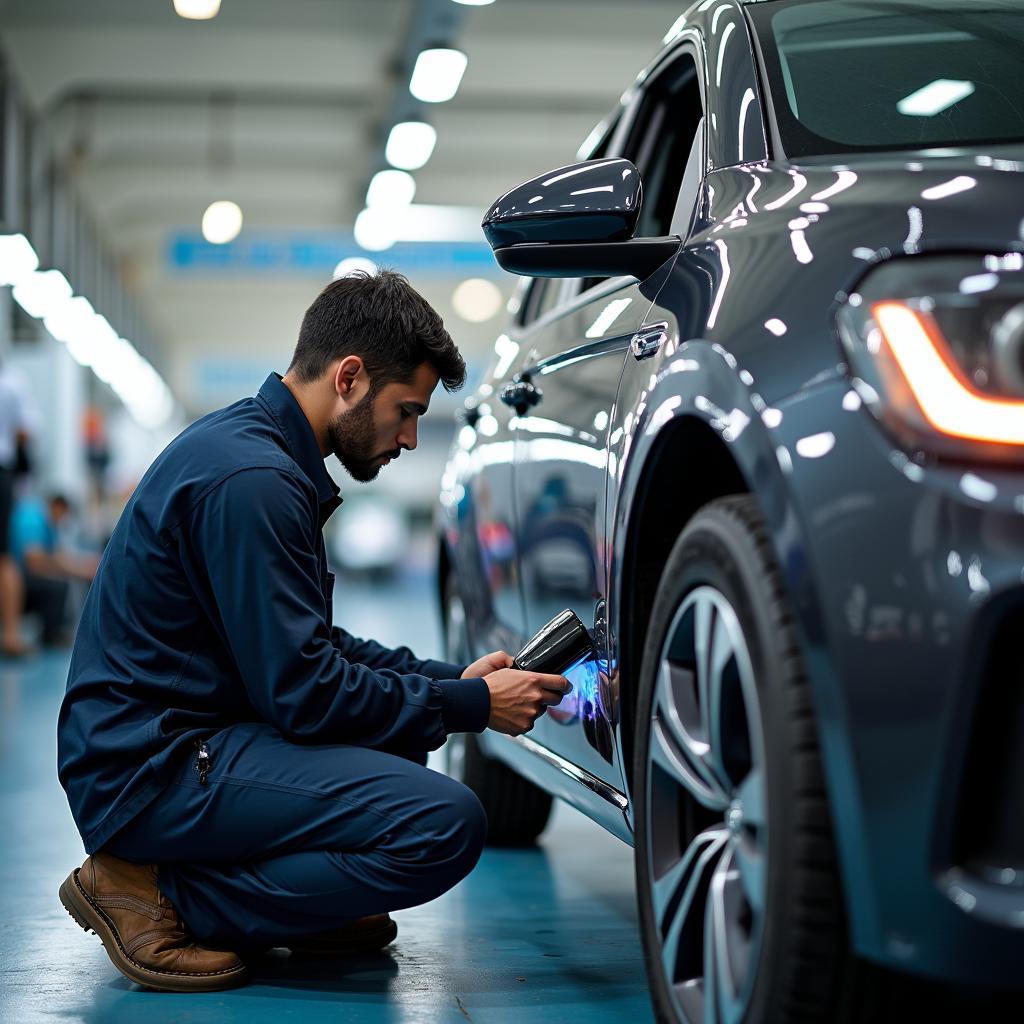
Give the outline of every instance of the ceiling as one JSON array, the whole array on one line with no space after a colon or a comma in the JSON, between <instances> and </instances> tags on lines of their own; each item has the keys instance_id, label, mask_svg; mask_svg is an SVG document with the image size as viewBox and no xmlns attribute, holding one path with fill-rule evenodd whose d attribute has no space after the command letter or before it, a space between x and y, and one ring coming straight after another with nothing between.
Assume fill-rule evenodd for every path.
<instances>
[{"instance_id":1,"label":"ceiling","mask_svg":"<svg viewBox=\"0 0 1024 1024\"><path fill-rule=\"evenodd\" d=\"M174 15L171 0L0 0L0 46L35 110L51 127L56 156L71 171L83 199L162 342L160 369L191 415L246 393L248 376L285 368L303 310L325 280L323 273L182 272L169 264L167 240L181 231L197 231L204 208L214 199L233 199L243 208L246 232L349 231L363 200L395 102L407 83L401 51L416 13L416 0L226 0L213 21L191 23ZM482 212L496 196L521 180L572 160L580 142L652 56L683 5L676 0L624 4L608 0L499 0L491 6L459 8L464 17L456 45L468 54L468 71L454 100L428 108L439 138L432 158L416 175L416 202L469 205ZM409 275L435 306L472 363L479 363L499 329L500 315L484 325L464 323L453 311L449 296L460 278ZM210 367L238 366L239 374L205 374L222 386L197 384ZM494 277L507 294L515 279Z\"/></svg>"}]
</instances>

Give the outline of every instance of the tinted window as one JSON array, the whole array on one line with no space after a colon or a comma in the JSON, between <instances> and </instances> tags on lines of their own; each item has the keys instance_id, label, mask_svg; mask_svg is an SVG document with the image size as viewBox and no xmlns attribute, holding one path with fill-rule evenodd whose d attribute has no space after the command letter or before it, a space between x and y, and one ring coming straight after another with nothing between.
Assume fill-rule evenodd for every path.
<instances>
[{"instance_id":1,"label":"tinted window","mask_svg":"<svg viewBox=\"0 0 1024 1024\"><path fill-rule=\"evenodd\" d=\"M624 155L636 164L641 174L644 192L640 216L635 234L636 238L668 235L686 164L703 112L696 64L688 53L683 53L649 85L626 145Z\"/></svg>"},{"instance_id":2,"label":"tinted window","mask_svg":"<svg viewBox=\"0 0 1024 1024\"><path fill-rule=\"evenodd\" d=\"M774 113L783 148L790 157L865 149L899 149L1024 140L1024 10L1019 2L1005 0L908 0L898 3L845 0L782 0L747 8L757 32L771 90Z\"/></svg>"},{"instance_id":3,"label":"tinted window","mask_svg":"<svg viewBox=\"0 0 1024 1024\"><path fill-rule=\"evenodd\" d=\"M538 319L554 307L559 301L563 283L563 279L546 278L536 278L532 282L524 303L524 312L520 322L525 325Z\"/></svg>"}]
</instances>

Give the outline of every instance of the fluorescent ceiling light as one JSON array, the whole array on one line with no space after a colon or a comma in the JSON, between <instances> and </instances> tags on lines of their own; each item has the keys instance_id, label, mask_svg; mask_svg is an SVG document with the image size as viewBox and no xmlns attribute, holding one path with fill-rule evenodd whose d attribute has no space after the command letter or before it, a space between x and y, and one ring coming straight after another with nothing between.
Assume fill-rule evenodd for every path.
<instances>
[{"instance_id":1,"label":"fluorescent ceiling light","mask_svg":"<svg viewBox=\"0 0 1024 1024\"><path fill-rule=\"evenodd\" d=\"M422 51L417 58L411 78L409 88L412 95L423 102L438 103L447 101L453 98L457 91L467 65L467 55L460 50L444 48L435 48Z\"/></svg>"},{"instance_id":2,"label":"fluorescent ceiling light","mask_svg":"<svg viewBox=\"0 0 1024 1024\"><path fill-rule=\"evenodd\" d=\"M374 276L378 271L378 265L373 261L365 257L356 256L342 259L336 266L332 275L333 280L337 280L355 272L362 271Z\"/></svg>"},{"instance_id":3,"label":"fluorescent ceiling light","mask_svg":"<svg viewBox=\"0 0 1024 1024\"><path fill-rule=\"evenodd\" d=\"M36 318L43 318L53 313L61 305L69 300L72 295L71 285L60 271L54 269L45 271L37 271L18 282L13 289L13 297L25 312Z\"/></svg>"},{"instance_id":4,"label":"fluorescent ceiling light","mask_svg":"<svg viewBox=\"0 0 1024 1024\"><path fill-rule=\"evenodd\" d=\"M366 207L390 205L402 207L411 204L415 194L416 186L415 179L406 171L391 169L377 172L371 180L366 195Z\"/></svg>"},{"instance_id":5,"label":"fluorescent ceiling light","mask_svg":"<svg viewBox=\"0 0 1024 1024\"><path fill-rule=\"evenodd\" d=\"M388 248L397 241L414 242L480 242L479 208L471 207L424 204L413 204L402 208L380 206L364 209L357 218L354 227L356 241L361 247L370 251L377 251Z\"/></svg>"},{"instance_id":6,"label":"fluorescent ceiling light","mask_svg":"<svg viewBox=\"0 0 1024 1024\"><path fill-rule=\"evenodd\" d=\"M37 254L25 236L20 234L0 235L0 285L10 285L15 284L35 271L39 263Z\"/></svg>"},{"instance_id":7,"label":"fluorescent ceiling light","mask_svg":"<svg viewBox=\"0 0 1024 1024\"><path fill-rule=\"evenodd\" d=\"M957 80L937 79L897 102L897 108L900 113L909 116L934 116L975 92L974 82Z\"/></svg>"},{"instance_id":8,"label":"fluorescent ceiling light","mask_svg":"<svg viewBox=\"0 0 1024 1024\"><path fill-rule=\"evenodd\" d=\"M485 6L494 3L494 0L453 0L453 2L466 6Z\"/></svg>"},{"instance_id":9,"label":"fluorescent ceiling light","mask_svg":"<svg viewBox=\"0 0 1024 1024\"><path fill-rule=\"evenodd\" d=\"M361 248L372 252L385 250L393 246L397 239L395 233L395 220L392 210L386 207L379 206L362 210L355 220L353 231L356 242Z\"/></svg>"},{"instance_id":10,"label":"fluorescent ceiling light","mask_svg":"<svg viewBox=\"0 0 1024 1024\"><path fill-rule=\"evenodd\" d=\"M207 20L216 16L221 6L221 0L173 0L175 12L183 18L194 20Z\"/></svg>"},{"instance_id":11,"label":"fluorescent ceiling light","mask_svg":"<svg viewBox=\"0 0 1024 1024\"><path fill-rule=\"evenodd\" d=\"M96 315L91 303L84 296L76 296L66 301L44 317L44 325L49 333L56 339L65 344L73 342L84 343L88 341L91 333L95 328L93 322Z\"/></svg>"},{"instance_id":12,"label":"fluorescent ceiling light","mask_svg":"<svg viewBox=\"0 0 1024 1024\"><path fill-rule=\"evenodd\" d=\"M407 170L414 170L420 168L429 160L436 142L436 131L430 124L420 121L399 122L392 128L387 141L385 153L388 162L395 167Z\"/></svg>"},{"instance_id":13,"label":"fluorescent ceiling light","mask_svg":"<svg viewBox=\"0 0 1024 1024\"><path fill-rule=\"evenodd\" d=\"M240 232L243 221L243 216L240 207L232 201L223 200L212 202L205 212L202 219L202 233L207 241L214 244L224 244L233 240Z\"/></svg>"},{"instance_id":14,"label":"fluorescent ceiling light","mask_svg":"<svg viewBox=\"0 0 1024 1024\"><path fill-rule=\"evenodd\" d=\"M457 286L453 294L453 306L457 314L464 320L471 323L482 323L491 319L502 309L502 293L494 283L483 278L472 278L464 281Z\"/></svg>"}]
</instances>

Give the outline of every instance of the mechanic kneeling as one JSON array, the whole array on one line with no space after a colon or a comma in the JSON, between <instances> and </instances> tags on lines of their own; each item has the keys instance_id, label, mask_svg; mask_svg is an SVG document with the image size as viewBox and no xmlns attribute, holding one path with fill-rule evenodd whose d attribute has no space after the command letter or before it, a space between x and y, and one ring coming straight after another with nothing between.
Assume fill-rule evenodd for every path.
<instances>
[{"instance_id":1,"label":"mechanic kneeling","mask_svg":"<svg viewBox=\"0 0 1024 1024\"><path fill-rule=\"evenodd\" d=\"M440 379L450 392L464 384L465 364L438 315L400 274L350 275L330 284L307 310L289 372L268 377L258 395L207 416L187 429L158 457L131 497L110 541L83 611L58 726L59 776L89 856L61 885L60 900L80 925L98 933L113 963L128 978L157 989L216 990L244 982L247 954L275 946L340 953L383 947L397 932L387 912L428 902L462 880L479 858L487 827L482 807L468 788L425 767L426 753L460 730L522 733L570 688L563 676L514 671L510 655L497 651L466 667L415 658L405 646L392 650L332 627L333 576L328 570L321 528L342 500L323 462L333 452L354 479L369 482L390 460L416 447L417 423Z\"/></svg>"}]
</instances>

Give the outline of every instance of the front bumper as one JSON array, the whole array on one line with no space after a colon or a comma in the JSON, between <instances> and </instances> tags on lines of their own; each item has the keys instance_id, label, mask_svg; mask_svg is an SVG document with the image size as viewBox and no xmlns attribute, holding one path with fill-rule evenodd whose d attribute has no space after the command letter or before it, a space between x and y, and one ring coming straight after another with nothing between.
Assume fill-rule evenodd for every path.
<instances>
[{"instance_id":1,"label":"front bumper","mask_svg":"<svg viewBox=\"0 0 1024 1024\"><path fill-rule=\"evenodd\" d=\"M891 444L845 383L838 379L802 390L776 407L783 416L771 435L799 519L801 538L779 545L783 559L806 559L806 572L786 575L808 581L793 594L806 646L854 945L859 954L891 966L966 983L1024 986L1020 971L1024 945L1024 659L1014 655L1024 637L1024 471L993 467L919 466Z\"/></svg>"}]
</instances>

